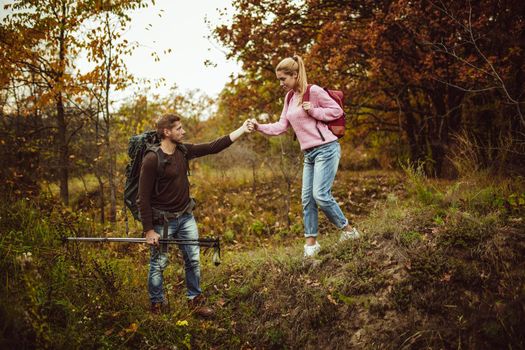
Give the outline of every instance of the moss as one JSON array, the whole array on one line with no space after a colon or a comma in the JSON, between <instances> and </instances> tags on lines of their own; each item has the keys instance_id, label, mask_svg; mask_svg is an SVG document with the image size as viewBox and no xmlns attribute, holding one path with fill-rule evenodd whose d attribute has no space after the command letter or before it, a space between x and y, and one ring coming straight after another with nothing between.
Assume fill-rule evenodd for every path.
<instances>
[{"instance_id":1,"label":"moss","mask_svg":"<svg viewBox=\"0 0 525 350\"><path fill-rule=\"evenodd\" d=\"M284 341L285 336L282 329L277 328L273 328L273 327L265 331L266 335L271 346L277 348L282 349L286 349L286 348L283 343Z\"/></svg>"},{"instance_id":2,"label":"moss","mask_svg":"<svg viewBox=\"0 0 525 350\"><path fill-rule=\"evenodd\" d=\"M413 287L410 282L405 280L394 285L394 287L389 295L397 310L402 311L402 312L406 311L412 302L413 292Z\"/></svg>"},{"instance_id":3,"label":"moss","mask_svg":"<svg viewBox=\"0 0 525 350\"><path fill-rule=\"evenodd\" d=\"M497 223L497 214L494 216L489 215L482 217L477 217L465 212L458 212L452 214L447 220L447 225L440 238L440 243L446 246L450 246L458 248L467 249L475 248L478 244L486 240L494 234Z\"/></svg>"},{"instance_id":4,"label":"moss","mask_svg":"<svg viewBox=\"0 0 525 350\"><path fill-rule=\"evenodd\" d=\"M401 244L406 247L410 247L414 245L422 240L422 234L416 231L406 231L408 232L404 232L399 235L400 241Z\"/></svg>"}]
</instances>

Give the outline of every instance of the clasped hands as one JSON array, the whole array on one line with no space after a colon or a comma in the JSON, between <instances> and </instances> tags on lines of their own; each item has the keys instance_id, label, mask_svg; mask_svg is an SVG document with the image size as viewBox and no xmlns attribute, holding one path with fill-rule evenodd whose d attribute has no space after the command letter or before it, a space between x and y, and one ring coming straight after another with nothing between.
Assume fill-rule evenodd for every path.
<instances>
[{"instance_id":1,"label":"clasped hands","mask_svg":"<svg viewBox=\"0 0 525 350\"><path fill-rule=\"evenodd\" d=\"M248 119L243 123L243 127L245 131L246 132L251 133L256 130L257 130L258 124L257 120L254 118L250 119Z\"/></svg>"},{"instance_id":2,"label":"clasped hands","mask_svg":"<svg viewBox=\"0 0 525 350\"><path fill-rule=\"evenodd\" d=\"M247 119L243 124L243 128L245 132L250 133L258 129L258 121L254 118L250 118L252 119ZM313 109L312 103L307 101L302 103L302 108L307 112L308 112Z\"/></svg>"}]
</instances>

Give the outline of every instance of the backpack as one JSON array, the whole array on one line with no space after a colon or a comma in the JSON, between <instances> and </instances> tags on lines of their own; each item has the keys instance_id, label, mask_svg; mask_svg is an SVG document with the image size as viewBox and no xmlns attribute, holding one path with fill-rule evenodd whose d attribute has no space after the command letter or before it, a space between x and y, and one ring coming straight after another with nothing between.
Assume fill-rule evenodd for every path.
<instances>
[{"instance_id":1,"label":"backpack","mask_svg":"<svg viewBox=\"0 0 525 350\"><path fill-rule=\"evenodd\" d=\"M345 120L346 115L343 108L343 92L338 90L330 90L327 88L323 88L328 94L343 110L343 115L337 119L327 122L326 123L329 129L333 134L339 138L343 137L345 132L346 118ZM308 84L305 92L303 96L303 102L309 102L311 84ZM293 93L289 93L286 98L287 105L292 100ZM324 138L322 135L318 129L318 131L324 142Z\"/></svg>"},{"instance_id":2,"label":"backpack","mask_svg":"<svg viewBox=\"0 0 525 350\"><path fill-rule=\"evenodd\" d=\"M156 152L158 161L157 170L157 179L155 183L155 190L158 194L158 179L163 176L167 161L163 152L160 151L160 139L155 130L152 130L130 137L128 144L128 155L130 159L125 172L126 179L124 193L125 209L128 208L136 220L140 220L138 204L138 195L139 183L142 161L145 155L149 152ZM177 147L182 151L187 163L187 148L182 144L177 144ZM126 222L127 224L127 215Z\"/></svg>"}]
</instances>

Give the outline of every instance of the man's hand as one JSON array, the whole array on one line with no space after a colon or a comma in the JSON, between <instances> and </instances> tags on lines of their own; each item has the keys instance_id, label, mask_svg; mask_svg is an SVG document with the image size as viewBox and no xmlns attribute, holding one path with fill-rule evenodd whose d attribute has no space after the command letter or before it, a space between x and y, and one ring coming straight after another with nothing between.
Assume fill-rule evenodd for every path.
<instances>
[{"instance_id":1,"label":"man's hand","mask_svg":"<svg viewBox=\"0 0 525 350\"><path fill-rule=\"evenodd\" d=\"M243 124L242 128L243 128L245 132L250 133L254 131L254 126L251 120L249 119L247 119Z\"/></svg>"},{"instance_id":2,"label":"man's hand","mask_svg":"<svg viewBox=\"0 0 525 350\"><path fill-rule=\"evenodd\" d=\"M230 133L230 138L232 142L234 142L241 136L246 133L250 133L254 131L254 129L253 124L249 121L251 120L245 120L242 126Z\"/></svg>"},{"instance_id":3,"label":"man's hand","mask_svg":"<svg viewBox=\"0 0 525 350\"><path fill-rule=\"evenodd\" d=\"M147 244L152 245L158 246L159 244L160 235L157 233L152 229L147 231L145 236Z\"/></svg>"}]
</instances>

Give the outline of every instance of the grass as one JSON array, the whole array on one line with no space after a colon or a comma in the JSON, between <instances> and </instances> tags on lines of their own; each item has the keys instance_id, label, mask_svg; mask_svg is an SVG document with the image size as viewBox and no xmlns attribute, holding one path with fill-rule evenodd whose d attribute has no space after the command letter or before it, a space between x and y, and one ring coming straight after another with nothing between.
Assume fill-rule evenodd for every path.
<instances>
[{"instance_id":1,"label":"grass","mask_svg":"<svg viewBox=\"0 0 525 350\"><path fill-rule=\"evenodd\" d=\"M224 244L222 265L214 268L209 253L202 256L203 289L217 312L214 320L199 320L192 315L184 299L183 268L175 253L165 275L169 307L165 314L153 317L149 315L146 291L147 247L117 245L99 246L61 245L59 237L72 234L103 234L86 213L71 212L52 199L4 201L0 209L0 224L7 229L0 240L0 312L1 328L0 347L35 348L84 348L207 349L211 348L232 349L247 348L270 349L329 349L525 348L525 338L523 334L525 294L524 203L520 203L525 187L522 179L496 179L475 175L455 181L438 181L425 178L421 173L408 169L402 174L388 174L378 171L357 173L341 172L333 192L363 233L361 240L338 243L338 233L323 220L321 224L321 251L316 259L302 260L301 226L292 230L281 225L279 190L275 182L261 183L257 193L252 195L250 183L195 182L195 191L203 203L198 211L201 232L220 234ZM299 222L298 193L294 191L292 213Z\"/></svg>"}]
</instances>

